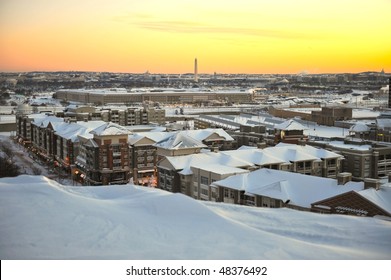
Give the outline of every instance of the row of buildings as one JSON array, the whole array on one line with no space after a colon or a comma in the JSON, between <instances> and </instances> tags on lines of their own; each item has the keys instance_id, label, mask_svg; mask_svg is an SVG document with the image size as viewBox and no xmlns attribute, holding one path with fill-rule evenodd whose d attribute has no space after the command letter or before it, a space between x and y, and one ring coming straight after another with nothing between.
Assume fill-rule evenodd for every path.
<instances>
[{"instance_id":1,"label":"row of buildings","mask_svg":"<svg viewBox=\"0 0 391 280\"><path fill-rule=\"evenodd\" d=\"M17 116L19 142L29 147L48 162L71 173L74 179L88 185L102 185L127 183L132 179L135 184L153 186L173 192L179 192L197 199L266 207L289 207L297 209L335 213L342 207L350 214L375 215L373 211L357 212L359 208L351 206L326 206L333 202L327 199L350 192L354 195L371 187L379 189L379 179L387 175L391 170L391 148L385 146L345 142L342 149L337 143L323 143L308 141L297 123L291 120L275 126L275 135L281 135L279 141L284 142L270 147L258 142L256 147L247 146L234 150L235 139L223 129L212 128L195 130L168 131L136 131L116 123L99 120L70 121L69 119L41 114ZM298 195L299 186L307 179L314 188ZM319 195L315 195L303 203L297 198L307 195L316 188ZM251 188L249 177L257 175L257 185ZM280 179L272 184L266 183L271 174ZM365 180L365 183L351 182L353 180ZM301 145L289 144L294 139ZM225 184L226 180L234 180L232 184Z\"/></svg>"},{"instance_id":2,"label":"row of buildings","mask_svg":"<svg viewBox=\"0 0 391 280\"><path fill-rule=\"evenodd\" d=\"M253 92L250 90L226 90L214 91L210 90L206 91L193 90L189 89L173 89L169 90L161 89L160 90L156 89L147 91L128 91L122 88L112 88L108 89L66 89L58 90L53 97L68 102L77 102L85 104L93 104L97 105L110 104L125 104L151 102L156 102L168 104L187 103L205 103L217 101L221 101L235 103L248 103L253 101Z\"/></svg>"},{"instance_id":3,"label":"row of buildings","mask_svg":"<svg viewBox=\"0 0 391 280\"><path fill-rule=\"evenodd\" d=\"M135 126L130 126L125 130L126 142L133 146L143 146L148 147L132 154L132 160L138 158L139 164L136 168L140 170L144 169L153 170L157 164L152 164L162 157L184 155L194 153L199 153L201 149L207 148L213 150L225 151L235 149L243 145L261 148L267 147L264 141L268 137L265 129L259 130L260 126L254 126L256 133L247 126L242 126L239 131L226 131L222 129L200 129L191 131L187 130L180 133L161 132L165 129L161 127L144 128L159 130L158 132L133 132ZM310 139L303 132L303 126L292 119L274 126L274 141L270 144L274 145L279 142L298 144L299 143L313 146L342 155L345 159L338 166L339 171L352 173L354 180L362 180L366 178L380 178L388 175L391 170L391 147L383 143L367 141L357 137L347 137L343 139L335 139L331 141L321 141ZM93 136L93 129L108 123L102 120L91 120L77 121L59 117L42 114L17 115L17 134L22 142L42 150L42 154L51 156L58 153L58 162L67 167L74 163L78 155L78 144L86 142ZM305 172L314 175L319 175L320 169L311 163L311 172ZM322 171L320 176L330 177L330 171ZM214 131L218 131L217 135L209 135ZM158 158L155 154L158 149L160 158ZM184 149L185 144L189 146L188 150ZM197 142L191 143L192 139L196 139ZM333 171L334 178L338 171ZM147 160L141 160L145 155ZM261 150L266 152L267 148ZM207 146L202 145L207 142Z\"/></svg>"}]
</instances>

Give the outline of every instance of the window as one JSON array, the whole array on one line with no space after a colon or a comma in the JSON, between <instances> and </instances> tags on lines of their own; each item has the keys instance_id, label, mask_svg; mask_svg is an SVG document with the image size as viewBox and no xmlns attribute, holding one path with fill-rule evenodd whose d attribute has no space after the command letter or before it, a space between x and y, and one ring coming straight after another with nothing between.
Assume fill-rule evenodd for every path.
<instances>
[{"instance_id":1,"label":"window","mask_svg":"<svg viewBox=\"0 0 391 280\"><path fill-rule=\"evenodd\" d=\"M207 177L201 176L201 184L205 185L209 185L209 181Z\"/></svg>"},{"instance_id":2,"label":"window","mask_svg":"<svg viewBox=\"0 0 391 280\"><path fill-rule=\"evenodd\" d=\"M233 190L226 188L224 190L224 197L227 198L232 198L233 200L234 196L234 190Z\"/></svg>"}]
</instances>

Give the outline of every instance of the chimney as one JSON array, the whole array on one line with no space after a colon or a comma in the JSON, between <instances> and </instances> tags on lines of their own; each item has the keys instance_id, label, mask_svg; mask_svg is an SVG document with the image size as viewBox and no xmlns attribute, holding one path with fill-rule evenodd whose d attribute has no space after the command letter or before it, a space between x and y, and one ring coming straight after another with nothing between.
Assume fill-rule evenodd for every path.
<instances>
[{"instance_id":1,"label":"chimney","mask_svg":"<svg viewBox=\"0 0 391 280\"><path fill-rule=\"evenodd\" d=\"M374 188L374 189L378 190L380 189L381 181L379 179L369 178L365 178L364 181L364 189Z\"/></svg>"},{"instance_id":2,"label":"chimney","mask_svg":"<svg viewBox=\"0 0 391 280\"><path fill-rule=\"evenodd\" d=\"M337 175L337 181L338 185L345 185L346 183L351 181L352 179L352 173L346 172L342 172Z\"/></svg>"},{"instance_id":3,"label":"chimney","mask_svg":"<svg viewBox=\"0 0 391 280\"><path fill-rule=\"evenodd\" d=\"M267 146L266 142L258 142L257 145L258 150L259 149L263 149L267 147Z\"/></svg>"}]
</instances>

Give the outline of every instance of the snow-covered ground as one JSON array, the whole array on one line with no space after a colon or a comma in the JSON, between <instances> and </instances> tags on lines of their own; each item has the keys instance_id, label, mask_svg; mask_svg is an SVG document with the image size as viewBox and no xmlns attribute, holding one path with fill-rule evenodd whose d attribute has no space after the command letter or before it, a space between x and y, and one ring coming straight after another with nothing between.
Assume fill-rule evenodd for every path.
<instances>
[{"instance_id":1,"label":"snow-covered ground","mask_svg":"<svg viewBox=\"0 0 391 280\"><path fill-rule=\"evenodd\" d=\"M20 170L19 171L21 174L32 175L40 174L53 179L63 184L74 185L80 184L77 182L63 176L59 176L58 172L51 167L48 167L37 158L32 156L28 154L27 150L20 145L14 142L11 137L11 134L14 134L16 132L0 132L0 142L6 142L13 151L14 153L13 159L12 159L15 164L19 166Z\"/></svg>"},{"instance_id":2,"label":"snow-covered ground","mask_svg":"<svg viewBox=\"0 0 391 280\"><path fill-rule=\"evenodd\" d=\"M391 259L391 222L380 219L337 215L323 215L286 209L254 208L250 207L197 201L181 194L175 194L156 189L131 185L90 187L78 187L61 185L42 176L23 175L15 178L0 178L0 256L1 260L18 259L174 259L180 260L191 259L378 259Z\"/></svg>"}]
</instances>

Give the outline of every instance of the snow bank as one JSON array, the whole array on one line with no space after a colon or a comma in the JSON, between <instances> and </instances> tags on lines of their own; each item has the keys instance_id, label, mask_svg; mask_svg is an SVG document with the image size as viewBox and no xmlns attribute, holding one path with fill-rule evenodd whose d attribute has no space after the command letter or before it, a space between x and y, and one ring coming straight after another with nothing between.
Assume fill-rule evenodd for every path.
<instances>
[{"instance_id":1,"label":"snow bank","mask_svg":"<svg viewBox=\"0 0 391 280\"><path fill-rule=\"evenodd\" d=\"M131 185L92 187L74 187L61 185L42 176L30 176L25 175L14 178L0 178L0 259L7 259L389 259L391 255L391 222L370 218L312 214L286 209L265 209L197 201L180 194L174 194L159 190Z\"/></svg>"}]
</instances>

